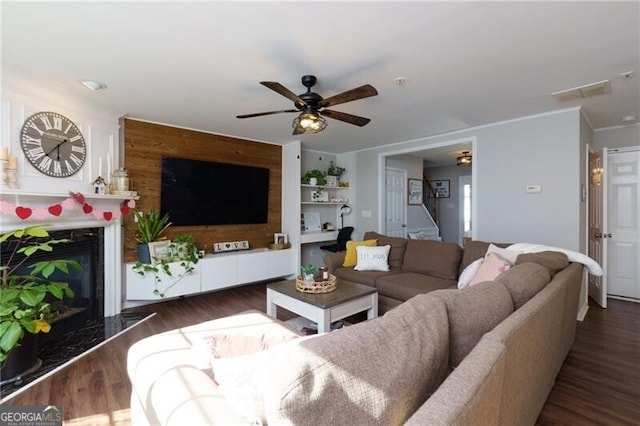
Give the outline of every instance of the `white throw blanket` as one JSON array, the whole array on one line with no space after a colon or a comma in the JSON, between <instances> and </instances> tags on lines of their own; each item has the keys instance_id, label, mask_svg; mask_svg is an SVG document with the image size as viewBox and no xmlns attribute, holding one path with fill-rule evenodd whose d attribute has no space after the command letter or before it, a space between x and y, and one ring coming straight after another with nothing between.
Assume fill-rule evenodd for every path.
<instances>
[{"instance_id":1,"label":"white throw blanket","mask_svg":"<svg viewBox=\"0 0 640 426\"><path fill-rule=\"evenodd\" d=\"M517 243L507 247L508 250L526 253L533 253L545 251L554 251L561 252L567 255L569 260L572 262L577 262L586 266L591 275L599 276L603 275L603 271L600 265L591 258L581 253L570 250L538 244L524 243Z\"/></svg>"}]
</instances>

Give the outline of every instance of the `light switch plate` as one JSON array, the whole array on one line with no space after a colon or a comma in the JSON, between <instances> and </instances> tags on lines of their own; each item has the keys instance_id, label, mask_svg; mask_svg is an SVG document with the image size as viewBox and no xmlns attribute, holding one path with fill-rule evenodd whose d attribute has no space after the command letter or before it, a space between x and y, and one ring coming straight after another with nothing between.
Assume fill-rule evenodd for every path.
<instances>
[{"instance_id":1,"label":"light switch plate","mask_svg":"<svg viewBox=\"0 0 640 426\"><path fill-rule=\"evenodd\" d=\"M527 185L526 188L526 192L529 193L540 193L542 192L542 188L541 185Z\"/></svg>"}]
</instances>

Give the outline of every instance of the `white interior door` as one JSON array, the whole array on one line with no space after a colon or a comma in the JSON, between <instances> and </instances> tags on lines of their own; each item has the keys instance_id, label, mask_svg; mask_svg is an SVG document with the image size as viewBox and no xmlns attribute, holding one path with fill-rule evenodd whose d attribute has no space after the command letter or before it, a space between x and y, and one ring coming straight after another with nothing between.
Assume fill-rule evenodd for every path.
<instances>
[{"instance_id":1,"label":"white interior door","mask_svg":"<svg viewBox=\"0 0 640 426\"><path fill-rule=\"evenodd\" d=\"M608 246L607 269L609 295L634 300L640 302L640 215L640 151L632 151L622 152L611 149L608 154L607 165L607 172L608 216L606 234Z\"/></svg>"},{"instance_id":2,"label":"white interior door","mask_svg":"<svg viewBox=\"0 0 640 426\"><path fill-rule=\"evenodd\" d=\"M607 207L606 200L607 196L606 179L606 171L604 166L606 163L607 152L606 147L602 152L589 154L589 244L588 255L602 266L604 272L603 276L588 275L588 293L591 298L604 308L607 308L607 239L603 238L605 230L605 226L607 215Z\"/></svg>"},{"instance_id":3,"label":"white interior door","mask_svg":"<svg viewBox=\"0 0 640 426\"><path fill-rule=\"evenodd\" d=\"M385 234L389 236L400 237L406 237L406 188L407 174L405 170L386 168L385 203Z\"/></svg>"},{"instance_id":4,"label":"white interior door","mask_svg":"<svg viewBox=\"0 0 640 426\"><path fill-rule=\"evenodd\" d=\"M471 212L472 196L472 175L466 175L464 176L460 176L459 181L459 242L461 246L464 246L463 242L465 237L470 239L472 230Z\"/></svg>"}]
</instances>

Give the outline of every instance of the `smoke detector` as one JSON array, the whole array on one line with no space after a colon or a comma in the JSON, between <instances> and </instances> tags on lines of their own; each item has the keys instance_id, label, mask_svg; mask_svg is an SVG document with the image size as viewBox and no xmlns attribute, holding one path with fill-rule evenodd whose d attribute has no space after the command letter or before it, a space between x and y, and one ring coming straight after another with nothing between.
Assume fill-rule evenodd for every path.
<instances>
[{"instance_id":1,"label":"smoke detector","mask_svg":"<svg viewBox=\"0 0 640 426\"><path fill-rule=\"evenodd\" d=\"M602 81L585 85L552 93L553 97L562 102L578 100L611 93L611 84L609 79Z\"/></svg>"}]
</instances>

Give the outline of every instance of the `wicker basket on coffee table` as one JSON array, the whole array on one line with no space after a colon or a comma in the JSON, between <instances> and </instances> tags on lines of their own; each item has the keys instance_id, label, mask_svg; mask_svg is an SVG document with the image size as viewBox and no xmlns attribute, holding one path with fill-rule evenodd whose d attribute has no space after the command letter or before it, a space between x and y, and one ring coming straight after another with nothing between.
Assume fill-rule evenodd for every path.
<instances>
[{"instance_id":1,"label":"wicker basket on coffee table","mask_svg":"<svg viewBox=\"0 0 640 426\"><path fill-rule=\"evenodd\" d=\"M302 292L315 294L328 293L336 289L336 277L330 273L328 280L324 281L316 281L308 283L304 281L303 277L299 276L296 279L296 290Z\"/></svg>"}]
</instances>

